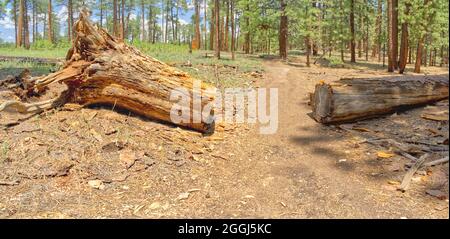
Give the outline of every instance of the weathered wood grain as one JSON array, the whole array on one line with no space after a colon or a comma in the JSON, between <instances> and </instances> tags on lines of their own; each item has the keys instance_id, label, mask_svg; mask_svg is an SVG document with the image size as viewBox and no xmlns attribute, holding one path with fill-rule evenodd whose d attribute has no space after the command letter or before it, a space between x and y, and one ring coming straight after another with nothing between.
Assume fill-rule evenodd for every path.
<instances>
[{"instance_id":1,"label":"weathered wood grain","mask_svg":"<svg viewBox=\"0 0 450 239\"><path fill-rule=\"evenodd\" d=\"M378 78L345 78L331 84L323 83L316 85L314 94L311 96L313 111L311 115L315 120L321 123L334 123L345 122L374 117L395 111L401 107L419 105L447 99L449 95L449 84L448 75L437 75L433 76L415 75L413 76L397 76Z\"/></svg>"}]
</instances>

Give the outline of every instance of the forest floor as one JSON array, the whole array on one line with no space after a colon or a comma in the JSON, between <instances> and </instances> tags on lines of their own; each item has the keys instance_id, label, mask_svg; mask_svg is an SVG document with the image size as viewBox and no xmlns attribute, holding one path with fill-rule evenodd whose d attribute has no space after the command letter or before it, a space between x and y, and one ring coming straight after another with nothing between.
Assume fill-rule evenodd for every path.
<instances>
[{"instance_id":1,"label":"forest floor","mask_svg":"<svg viewBox=\"0 0 450 239\"><path fill-rule=\"evenodd\" d=\"M259 60L263 72L245 72L235 68L215 66L193 62L191 68L198 73L215 71L238 78L240 86L279 88L279 131L273 135L260 135L258 125L243 125L219 124L213 136L204 136L198 133L155 122L109 107L76 108L68 106L41 114L16 123L20 119L14 114L1 114L0 122L3 127L0 132L0 218L312 218L448 218L448 164L420 170L414 177L410 189L404 193L395 190L408 169L404 166L412 161L400 155L393 155L388 158L379 157L378 152L390 150L389 145L372 145L364 142L368 139L390 139L415 145L420 149L433 147L429 160L448 156L448 120L433 121L422 118L422 114L429 110L448 110L448 100L435 104L356 123L337 126L325 126L317 123L307 115L311 110L307 104L308 94L319 81L335 81L342 77L368 77L389 75L376 64L364 63L334 68L323 66L304 67L304 60L301 56L290 59L296 64L287 64L275 59ZM448 73L446 68L429 67L424 70L430 74ZM5 93L0 100L10 97Z\"/></svg>"}]
</instances>

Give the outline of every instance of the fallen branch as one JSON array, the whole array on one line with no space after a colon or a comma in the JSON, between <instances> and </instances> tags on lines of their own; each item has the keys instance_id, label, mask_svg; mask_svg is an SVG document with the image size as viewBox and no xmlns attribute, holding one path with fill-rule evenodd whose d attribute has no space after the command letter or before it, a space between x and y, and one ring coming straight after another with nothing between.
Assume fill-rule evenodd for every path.
<instances>
[{"instance_id":1,"label":"fallen branch","mask_svg":"<svg viewBox=\"0 0 450 239\"><path fill-rule=\"evenodd\" d=\"M403 192L405 192L409 187L411 180L413 176L419 169L428 157L429 155L427 154L422 155L409 170L406 174L399 188L397 189Z\"/></svg>"},{"instance_id":2,"label":"fallen branch","mask_svg":"<svg viewBox=\"0 0 450 239\"><path fill-rule=\"evenodd\" d=\"M432 161L425 163L420 167L422 168L427 167L431 167L447 163L449 162L449 158L448 156L446 157ZM411 163L407 163L409 164L406 164L406 166L410 167L414 164ZM412 156L411 157L415 158L415 162L418 159Z\"/></svg>"},{"instance_id":3,"label":"fallen branch","mask_svg":"<svg viewBox=\"0 0 450 239\"><path fill-rule=\"evenodd\" d=\"M15 186L20 184L20 180L6 181L0 180L0 186Z\"/></svg>"},{"instance_id":4,"label":"fallen branch","mask_svg":"<svg viewBox=\"0 0 450 239\"><path fill-rule=\"evenodd\" d=\"M449 156L447 156L447 157L429 162L426 163L422 166L426 167L430 167L435 166L442 164L448 163L449 161Z\"/></svg>"}]
</instances>

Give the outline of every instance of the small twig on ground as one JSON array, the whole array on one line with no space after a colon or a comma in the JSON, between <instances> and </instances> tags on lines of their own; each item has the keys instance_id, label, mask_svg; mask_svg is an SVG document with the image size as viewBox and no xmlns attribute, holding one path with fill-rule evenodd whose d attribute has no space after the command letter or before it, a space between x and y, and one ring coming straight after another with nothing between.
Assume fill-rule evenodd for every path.
<instances>
[{"instance_id":1,"label":"small twig on ground","mask_svg":"<svg viewBox=\"0 0 450 239\"><path fill-rule=\"evenodd\" d=\"M397 189L403 192L405 192L409 187L411 180L413 176L418 170L422 165L429 155L427 154L425 154L419 158L416 162L409 170L406 174L399 188Z\"/></svg>"},{"instance_id":2,"label":"small twig on ground","mask_svg":"<svg viewBox=\"0 0 450 239\"><path fill-rule=\"evenodd\" d=\"M426 163L422 166L426 167L430 167L435 166L442 164L448 163L449 161L449 156L445 157L444 158L429 162Z\"/></svg>"},{"instance_id":3,"label":"small twig on ground","mask_svg":"<svg viewBox=\"0 0 450 239\"><path fill-rule=\"evenodd\" d=\"M418 160L417 158L405 152L400 152L401 155L415 162Z\"/></svg>"}]
</instances>

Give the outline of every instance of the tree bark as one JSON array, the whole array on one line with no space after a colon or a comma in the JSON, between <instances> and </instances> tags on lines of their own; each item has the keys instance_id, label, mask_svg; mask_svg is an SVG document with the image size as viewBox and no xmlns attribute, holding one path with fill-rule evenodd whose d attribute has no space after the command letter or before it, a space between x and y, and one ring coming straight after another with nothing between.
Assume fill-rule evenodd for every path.
<instances>
[{"instance_id":1,"label":"tree bark","mask_svg":"<svg viewBox=\"0 0 450 239\"><path fill-rule=\"evenodd\" d=\"M311 115L314 119L321 123L335 123L352 121L374 117L392 112L402 107L416 105L420 105L445 99L449 97L449 80L448 75L424 76L401 76L377 78L365 79L342 79L331 84L317 84L312 98L313 111Z\"/></svg>"},{"instance_id":2,"label":"tree bark","mask_svg":"<svg viewBox=\"0 0 450 239\"><path fill-rule=\"evenodd\" d=\"M381 46L382 20L382 9L383 1L381 0L377 0L377 8L376 27L376 31L375 29L376 35L376 39L374 42L372 50L372 57L376 57L378 54L378 61L380 61Z\"/></svg>"},{"instance_id":3,"label":"tree bark","mask_svg":"<svg viewBox=\"0 0 450 239\"><path fill-rule=\"evenodd\" d=\"M388 53L388 72L394 72L395 69L397 69L398 41L398 18L397 13L399 12L395 9L398 7L397 0L388 0L388 36L389 34L388 41L388 48L389 46Z\"/></svg>"},{"instance_id":4,"label":"tree bark","mask_svg":"<svg viewBox=\"0 0 450 239\"><path fill-rule=\"evenodd\" d=\"M192 48L193 50L197 50L200 49L201 45L201 41L200 22L200 0L196 0L194 1L195 9L195 31L194 38L192 42Z\"/></svg>"},{"instance_id":5,"label":"tree bark","mask_svg":"<svg viewBox=\"0 0 450 239\"><path fill-rule=\"evenodd\" d=\"M350 24L351 38L350 42L351 54L351 61L352 63L356 63L355 43L355 17L354 10L355 0L351 0L350 3Z\"/></svg>"},{"instance_id":6,"label":"tree bark","mask_svg":"<svg viewBox=\"0 0 450 239\"><path fill-rule=\"evenodd\" d=\"M15 45L16 47L20 47L19 43L19 39L18 20L17 12L18 4L17 0L13 0L12 4L13 6L13 10L12 8L13 13L13 17L15 32ZM20 1L19 4L20 6Z\"/></svg>"},{"instance_id":7,"label":"tree bark","mask_svg":"<svg viewBox=\"0 0 450 239\"><path fill-rule=\"evenodd\" d=\"M24 12L24 27L23 31L24 33L24 46L27 50L28 49L30 48L29 27L29 22L28 9L28 5L26 0L24 0L24 7L25 5Z\"/></svg>"},{"instance_id":8,"label":"tree bark","mask_svg":"<svg viewBox=\"0 0 450 239\"><path fill-rule=\"evenodd\" d=\"M224 39L222 44L223 46L223 50L228 52L229 50L229 36L230 10L230 0L228 0L225 2L226 8L226 14L225 18L223 31Z\"/></svg>"},{"instance_id":9,"label":"tree bark","mask_svg":"<svg viewBox=\"0 0 450 239\"><path fill-rule=\"evenodd\" d=\"M214 38L215 40L215 7L213 6L211 10L210 23L210 43L209 48L210 50L214 50L215 43Z\"/></svg>"},{"instance_id":10,"label":"tree bark","mask_svg":"<svg viewBox=\"0 0 450 239\"><path fill-rule=\"evenodd\" d=\"M22 47L24 42L24 28L25 18L24 20L25 12L25 0L19 0L19 14L18 18L17 35L17 45L18 47Z\"/></svg>"},{"instance_id":11,"label":"tree bark","mask_svg":"<svg viewBox=\"0 0 450 239\"><path fill-rule=\"evenodd\" d=\"M406 20L402 23L401 42L400 50L399 67L399 73L402 74L404 73L406 66L408 57L409 39L408 27L408 23ZM409 16L410 6L407 2L405 12L405 16Z\"/></svg>"},{"instance_id":12,"label":"tree bark","mask_svg":"<svg viewBox=\"0 0 450 239\"><path fill-rule=\"evenodd\" d=\"M51 44L52 43L53 45L54 41L54 37L53 24L53 16L52 18L53 13L52 4L52 0L49 0L48 3L48 38Z\"/></svg>"},{"instance_id":13,"label":"tree bark","mask_svg":"<svg viewBox=\"0 0 450 239\"><path fill-rule=\"evenodd\" d=\"M220 50L221 44L221 40L220 27L220 1L218 0L214 0L215 14L215 57L218 59L220 59L220 54L221 48Z\"/></svg>"},{"instance_id":14,"label":"tree bark","mask_svg":"<svg viewBox=\"0 0 450 239\"><path fill-rule=\"evenodd\" d=\"M141 39L140 39L143 43L146 39L146 35L147 36L146 32L145 23L145 5L144 0L141 0L141 29L142 27L141 34Z\"/></svg>"},{"instance_id":15,"label":"tree bark","mask_svg":"<svg viewBox=\"0 0 450 239\"><path fill-rule=\"evenodd\" d=\"M235 33L236 29L235 21L235 17L234 13L235 9L235 0L230 0L230 4L231 18L231 50L232 60L235 60Z\"/></svg>"},{"instance_id":16,"label":"tree bark","mask_svg":"<svg viewBox=\"0 0 450 239\"><path fill-rule=\"evenodd\" d=\"M393 2L393 9L392 29L393 36L392 34L392 45L393 47L392 52L393 50L392 55L394 67L394 69L398 69L398 24L398 0L392 0Z\"/></svg>"},{"instance_id":17,"label":"tree bark","mask_svg":"<svg viewBox=\"0 0 450 239\"><path fill-rule=\"evenodd\" d=\"M249 54L250 52L250 19L247 15L243 18L245 18L246 26L245 38L244 49L245 54ZM246 11L248 12L250 11L250 7L248 3L247 3L246 7Z\"/></svg>"},{"instance_id":18,"label":"tree bark","mask_svg":"<svg viewBox=\"0 0 450 239\"><path fill-rule=\"evenodd\" d=\"M207 30L207 8L208 10L207 0L204 0L204 22L203 26L204 38L204 50L207 50L208 48L207 44L208 40L207 37L208 39Z\"/></svg>"},{"instance_id":19,"label":"tree bark","mask_svg":"<svg viewBox=\"0 0 450 239\"><path fill-rule=\"evenodd\" d=\"M421 71L421 67L423 54L425 37L427 36L427 33L420 35L419 38L417 48L416 58L414 72L416 73L420 73ZM422 23L425 29L428 30L428 25L434 16L435 15L431 15L428 17L423 16L423 21ZM424 7L431 1L429 0L424 0Z\"/></svg>"},{"instance_id":20,"label":"tree bark","mask_svg":"<svg viewBox=\"0 0 450 239\"><path fill-rule=\"evenodd\" d=\"M118 18L118 0L114 0L113 3L113 35L117 37L118 36L119 36Z\"/></svg>"},{"instance_id":21,"label":"tree bark","mask_svg":"<svg viewBox=\"0 0 450 239\"><path fill-rule=\"evenodd\" d=\"M122 0L121 3L121 14L120 35L122 40L124 40L126 36L125 35L125 0Z\"/></svg>"},{"instance_id":22,"label":"tree bark","mask_svg":"<svg viewBox=\"0 0 450 239\"><path fill-rule=\"evenodd\" d=\"M67 25L68 23L67 29L68 37L68 41L71 42L73 37L73 4L72 0L68 0L68 14Z\"/></svg>"},{"instance_id":23,"label":"tree bark","mask_svg":"<svg viewBox=\"0 0 450 239\"><path fill-rule=\"evenodd\" d=\"M88 11L82 10L79 19L74 26L76 34L72 47L68 52L64 66L60 71L33 80L34 84L29 90L39 92L50 84L61 82L67 85L68 89L59 98L49 101L32 104L25 104L18 102L6 102L0 105L0 111L13 108L22 113L51 108L67 103L73 103L85 106L95 104L105 104L123 108L147 117L211 134L214 130L214 107L208 107L213 105L215 94L213 88L206 84L196 81L189 75L151 57L145 55L133 46L128 45L121 40L108 34L106 30L97 28L90 22ZM171 114L179 111L190 110L185 121L177 122L172 121ZM188 100L184 102L171 98L174 92ZM180 109L173 113L174 106ZM199 121L195 121L196 116L200 116Z\"/></svg>"},{"instance_id":24,"label":"tree bark","mask_svg":"<svg viewBox=\"0 0 450 239\"><path fill-rule=\"evenodd\" d=\"M286 60L288 55L287 49L288 39L288 17L286 13L286 10L287 4L284 0L280 0L281 10L280 8L281 15L280 19L279 38L279 53L280 57L284 60Z\"/></svg>"}]
</instances>

